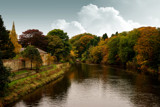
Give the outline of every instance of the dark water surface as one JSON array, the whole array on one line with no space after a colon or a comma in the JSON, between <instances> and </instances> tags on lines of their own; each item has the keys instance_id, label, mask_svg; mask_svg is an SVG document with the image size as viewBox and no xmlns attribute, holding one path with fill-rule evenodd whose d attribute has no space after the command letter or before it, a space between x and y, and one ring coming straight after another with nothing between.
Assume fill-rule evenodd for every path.
<instances>
[{"instance_id":1,"label":"dark water surface","mask_svg":"<svg viewBox=\"0 0 160 107\"><path fill-rule=\"evenodd\" d=\"M53 82L45 86L26 96L17 102L9 106L12 107L160 107L160 82L158 81L156 76L154 77L147 76L143 74L140 74L128 71L114 67L97 65L77 64L78 65L73 65L63 78L59 79L58 83Z\"/></svg>"}]
</instances>

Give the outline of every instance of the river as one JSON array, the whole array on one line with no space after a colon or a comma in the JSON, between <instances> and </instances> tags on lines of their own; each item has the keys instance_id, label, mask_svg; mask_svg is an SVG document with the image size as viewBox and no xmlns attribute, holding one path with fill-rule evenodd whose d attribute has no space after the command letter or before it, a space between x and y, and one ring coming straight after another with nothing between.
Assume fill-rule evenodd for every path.
<instances>
[{"instance_id":1,"label":"river","mask_svg":"<svg viewBox=\"0 0 160 107\"><path fill-rule=\"evenodd\" d=\"M60 78L56 83L52 82L43 87L38 89L32 93L25 96L23 98L16 102L10 105L7 106L12 107L160 107L160 80L159 82L156 76L149 76L131 71L115 67L99 65L77 64L72 66L71 66L70 70L66 72L66 73L63 78Z\"/></svg>"}]
</instances>

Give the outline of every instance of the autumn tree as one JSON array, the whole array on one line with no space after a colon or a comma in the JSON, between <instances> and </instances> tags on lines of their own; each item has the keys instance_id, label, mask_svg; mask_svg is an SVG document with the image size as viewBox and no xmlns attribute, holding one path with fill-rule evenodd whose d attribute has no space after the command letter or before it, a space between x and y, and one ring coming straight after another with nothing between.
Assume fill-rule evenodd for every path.
<instances>
[{"instance_id":1,"label":"autumn tree","mask_svg":"<svg viewBox=\"0 0 160 107\"><path fill-rule=\"evenodd\" d=\"M140 36L134 48L137 53L137 63L143 68L144 66L149 67L158 68L158 64L160 63L160 50L159 52L160 46L160 34L159 30L158 30L154 27L143 27L138 29L140 32Z\"/></svg>"},{"instance_id":2,"label":"autumn tree","mask_svg":"<svg viewBox=\"0 0 160 107\"><path fill-rule=\"evenodd\" d=\"M8 83L10 82L9 78L10 74L10 70L5 68L3 65L3 63L1 57L1 50L0 53L0 97L3 97L4 96L6 92L5 92L8 87Z\"/></svg>"},{"instance_id":3,"label":"autumn tree","mask_svg":"<svg viewBox=\"0 0 160 107\"><path fill-rule=\"evenodd\" d=\"M23 51L22 52L22 56L25 58L30 60L31 62L31 70L32 68L32 63L35 62L36 64L36 69L38 70L42 63L42 60L39 52L38 49L37 49L33 46L27 46L27 48Z\"/></svg>"},{"instance_id":4,"label":"autumn tree","mask_svg":"<svg viewBox=\"0 0 160 107\"><path fill-rule=\"evenodd\" d=\"M0 15L0 47L2 54L2 59L6 59L11 58L15 56L14 50L14 46L11 41L9 37L9 31L7 31L3 23L3 21Z\"/></svg>"},{"instance_id":5,"label":"autumn tree","mask_svg":"<svg viewBox=\"0 0 160 107\"><path fill-rule=\"evenodd\" d=\"M104 56L104 53L102 53L106 50L106 46L96 46L89 49L89 60L93 63L101 63L102 60Z\"/></svg>"},{"instance_id":6,"label":"autumn tree","mask_svg":"<svg viewBox=\"0 0 160 107\"><path fill-rule=\"evenodd\" d=\"M85 53L83 52L88 53L84 51L87 51L88 50L90 46L96 46L100 40L100 38L96 36L89 33L82 33L84 34L80 34L75 36L70 39L70 41L72 45L72 46L76 47L74 49L78 51L78 57L81 58L83 53Z\"/></svg>"},{"instance_id":7,"label":"autumn tree","mask_svg":"<svg viewBox=\"0 0 160 107\"><path fill-rule=\"evenodd\" d=\"M17 35L15 30L15 26L13 21L12 31L11 29L9 36L11 40L11 41L13 44L15 48L14 51L16 54L20 52L20 50L22 47L18 42Z\"/></svg>"},{"instance_id":8,"label":"autumn tree","mask_svg":"<svg viewBox=\"0 0 160 107\"><path fill-rule=\"evenodd\" d=\"M47 48L46 48L48 44L47 38L44 36L42 32L36 29L30 29L26 31L21 34L20 37L19 42L22 46L23 47L27 47L28 45L32 45L41 49L47 51Z\"/></svg>"}]
</instances>

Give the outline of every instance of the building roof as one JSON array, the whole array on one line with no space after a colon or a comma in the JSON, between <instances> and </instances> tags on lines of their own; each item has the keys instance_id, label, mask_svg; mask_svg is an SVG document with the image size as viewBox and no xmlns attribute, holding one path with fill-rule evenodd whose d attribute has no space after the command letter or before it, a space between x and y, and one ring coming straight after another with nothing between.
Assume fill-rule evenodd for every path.
<instances>
[{"instance_id":1,"label":"building roof","mask_svg":"<svg viewBox=\"0 0 160 107\"><path fill-rule=\"evenodd\" d=\"M39 52L40 53L46 54L47 52L44 51L38 48L36 48ZM25 48L21 48L20 51L21 52L25 50Z\"/></svg>"}]
</instances>

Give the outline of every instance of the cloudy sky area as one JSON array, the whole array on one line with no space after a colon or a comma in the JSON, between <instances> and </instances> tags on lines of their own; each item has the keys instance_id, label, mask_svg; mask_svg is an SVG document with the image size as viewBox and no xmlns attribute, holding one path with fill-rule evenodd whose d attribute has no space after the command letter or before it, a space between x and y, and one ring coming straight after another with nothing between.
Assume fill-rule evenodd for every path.
<instances>
[{"instance_id":1,"label":"cloudy sky area","mask_svg":"<svg viewBox=\"0 0 160 107\"><path fill-rule=\"evenodd\" d=\"M0 15L2 15L5 25L7 29L11 29L13 20L15 22L16 28L17 33L20 34L28 29L38 29L45 34L49 31L53 29L58 29L56 28L63 29L71 37L77 34L87 32L100 36L105 33L109 35L117 31L119 32L131 30L138 27L143 26L153 26L160 27L160 14L159 12L160 8L159 3L160 5L160 0L0 0Z\"/></svg>"}]
</instances>

